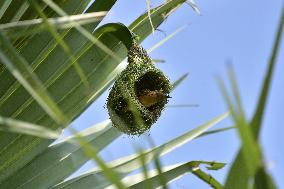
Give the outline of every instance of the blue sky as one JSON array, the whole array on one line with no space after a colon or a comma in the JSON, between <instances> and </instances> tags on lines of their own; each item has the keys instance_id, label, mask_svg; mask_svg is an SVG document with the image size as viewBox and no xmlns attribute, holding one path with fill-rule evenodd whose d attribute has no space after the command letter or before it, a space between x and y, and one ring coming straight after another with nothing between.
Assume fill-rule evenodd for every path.
<instances>
[{"instance_id":1,"label":"blue sky","mask_svg":"<svg viewBox=\"0 0 284 189\"><path fill-rule=\"evenodd\" d=\"M216 83L215 75L220 76L226 81L226 62L232 61L239 85L243 102L248 118L250 118L254 110L270 54L283 2L279 0L270 1L266 0L262 1L250 0L228 1L224 0L212 1L195 0L201 11L201 15L196 15L188 5L183 5L158 28L165 32L156 32L145 40L141 45L148 49L181 26L189 23L188 27L155 51L151 53L151 57L166 60L166 64L156 65L161 69L174 81L185 73L189 73L188 79L174 91L169 104L198 104L198 107L186 108L167 108L149 133L157 145L165 142L201 124L226 111L226 106ZM281 120L284 104L283 94L284 70L284 51L282 46L278 59L264 119L260 142L264 150L266 160L279 188L284 188L283 172L284 166L283 156L284 152L282 136L284 132ZM195 140L176 150L162 159L164 165L195 160L204 160L219 161L229 163L223 170L209 172L221 181L225 178L231 162L239 148L239 140L236 131L230 131L218 134ZM146 11L146 0L118 0L104 23L109 22L121 22L128 25L141 14ZM133 138L123 135L100 154L107 161L133 153L133 144L143 146L147 137ZM107 110L103 108L107 96L106 92L76 120L73 125L80 130L108 118ZM209 187L190 174L171 184L171 188L194 188L205 189ZM230 126L231 120L226 120L217 127ZM92 163L87 163L80 171L88 169L92 166ZM162 1L151 0L152 7Z\"/></svg>"}]
</instances>

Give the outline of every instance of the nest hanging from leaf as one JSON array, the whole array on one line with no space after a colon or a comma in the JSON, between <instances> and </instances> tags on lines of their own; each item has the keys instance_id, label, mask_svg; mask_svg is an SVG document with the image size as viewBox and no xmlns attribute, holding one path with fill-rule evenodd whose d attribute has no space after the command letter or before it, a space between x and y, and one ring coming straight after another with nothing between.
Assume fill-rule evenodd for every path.
<instances>
[{"instance_id":1,"label":"nest hanging from leaf","mask_svg":"<svg viewBox=\"0 0 284 189\"><path fill-rule=\"evenodd\" d=\"M151 60L146 51L136 43L133 44L128 53L128 65L126 69L121 72L114 84L109 94L107 101L107 107L109 115L114 127L127 134L132 135L139 135L150 129L151 125L156 122L168 101L168 94L170 93L171 87L169 80L163 73L153 65Z\"/></svg>"}]
</instances>

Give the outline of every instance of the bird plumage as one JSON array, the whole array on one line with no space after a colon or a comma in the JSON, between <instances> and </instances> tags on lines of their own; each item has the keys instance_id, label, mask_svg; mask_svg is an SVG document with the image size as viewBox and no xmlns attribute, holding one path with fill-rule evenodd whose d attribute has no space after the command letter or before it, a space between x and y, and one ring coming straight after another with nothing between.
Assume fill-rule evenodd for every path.
<instances>
[{"instance_id":1,"label":"bird plumage","mask_svg":"<svg viewBox=\"0 0 284 189\"><path fill-rule=\"evenodd\" d=\"M147 108L152 106L159 102L160 102L168 98L172 98L167 94L163 93L162 91L156 90L152 91L148 90L143 91L139 96L138 94L138 99L141 104Z\"/></svg>"}]
</instances>

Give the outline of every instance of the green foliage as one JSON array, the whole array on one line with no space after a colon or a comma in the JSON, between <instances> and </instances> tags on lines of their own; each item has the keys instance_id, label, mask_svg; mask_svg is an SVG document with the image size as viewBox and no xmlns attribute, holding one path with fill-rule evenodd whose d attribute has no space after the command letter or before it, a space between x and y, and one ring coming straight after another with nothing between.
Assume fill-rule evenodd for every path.
<instances>
[{"instance_id":1,"label":"green foliage","mask_svg":"<svg viewBox=\"0 0 284 189\"><path fill-rule=\"evenodd\" d=\"M47 33L40 33L14 42L15 46L23 40L24 44L18 46L18 52L28 65L30 71L38 77L39 81L43 86L39 87L45 89L48 93L49 98L56 104L68 119L71 120L78 116L92 101L90 97L96 98L107 86L112 81L107 81L97 78L97 73L102 69L109 70L116 65L101 52L100 48L97 48L74 29L70 29L60 33L65 42L74 53L86 75L91 86L94 86L91 92L81 92L86 91L85 87L81 81L69 60L68 56L61 48L53 37ZM0 83L1 88L0 93L0 112L2 116L9 117L45 126L51 129L57 129L62 126L56 123L24 88L10 73L8 69L3 69L0 76L1 80ZM0 159L0 182L15 172L41 152L53 141L25 135L2 133L0 139L1 152ZM84 10L88 2L69 1L62 4L63 9L70 14L78 14ZM99 32L95 32L94 35L100 35L102 41L108 41L104 44L111 45L119 43L112 36L104 36ZM112 7L113 3L109 2L107 4L101 1L96 1L96 10L106 11ZM86 29L90 31L94 30L98 23L96 23ZM8 11L13 13L15 9L9 7ZM95 65L91 59L96 56L96 62ZM56 15L52 10L49 13L50 16ZM105 73L105 75L100 75L104 78L110 74ZM105 64L99 63L103 58ZM95 8L91 6L89 11ZM31 8L26 11L33 11ZM1 42L1 51L3 48L2 44ZM42 98L44 96L36 95ZM4 147L9 145L9 148Z\"/></svg>"},{"instance_id":2,"label":"green foliage","mask_svg":"<svg viewBox=\"0 0 284 189\"><path fill-rule=\"evenodd\" d=\"M134 34L138 36L140 42L152 32L152 28L156 28L177 8L184 2L183 0L169 1L156 8L150 10L135 20L128 28L122 24L116 23L109 23L97 28L100 22L115 3L115 0L97 0L91 4L87 1L79 1L73 0L67 1L33 0L18 2L12 0L0 3L0 21L5 24L0 25L0 87L0 127L2 131L0 135L0 188L44 188L74 186L69 184L71 181L63 181L90 159L94 160L98 165L97 174L100 179L97 184L98 187L113 184L118 188L124 188L130 184L120 182L122 176L126 176L133 171L145 165L140 163L140 155L134 155L107 165L98 155L97 153L122 134L107 121L72 136L54 145L50 145L62 130L66 127L106 90L122 70L120 63L126 56L132 44ZM227 116L223 115L208 123L159 147L155 147L151 150L144 152L145 164L151 161L154 154L159 156L169 152L188 141L195 138ZM151 77L156 78L166 83L162 87L165 93L169 93L171 85L166 77L149 62L149 66L145 70L146 76L149 70ZM156 186L163 172L163 167L159 166L159 174L150 179ZM166 102L161 102L156 106L160 107L159 111L154 111L157 118ZM164 185L180 175L178 173L166 178ZM123 175L118 171L122 168L126 171ZM82 175L72 180L81 181ZM80 15L88 5L84 15ZM89 185L85 181L83 186ZM174 168L171 172L176 172ZM143 115L140 119L144 119Z\"/></svg>"},{"instance_id":3,"label":"green foliage","mask_svg":"<svg viewBox=\"0 0 284 189\"><path fill-rule=\"evenodd\" d=\"M118 159L108 163L108 166L112 168L112 170L117 172L121 178L126 177L130 173L135 170L141 167L141 160L146 164L152 161L155 157L160 157L169 153L181 146L194 139L204 133L209 129L228 116L228 112L211 120L182 135L175 138L168 142L161 145L148 150L142 151L138 153ZM63 182L59 184L56 188L71 188L75 189L76 188L89 188L86 186L94 186L97 182L101 183L96 188L103 188L112 184L109 181L102 177L103 173L102 169L96 169L86 173L79 176Z\"/></svg>"},{"instance_id":4,"label":"green foliage","mask_svg":"<svg viewBox=\"0 0 284 189\"><path fill-rule=\"evenodd\" d=\"M199 14L198 8L193 1L177 0L170 0L155 8L150 9L150 1L147 0L147 12L132 22L128 27L120 23L109 23L98 27L101 21L117 0L80 1L76 0L63 1L59 0L29 0L25 1L8 0L0 2L0 141L0 188L14 188L29 189L48 188L81 189L114 187L119 188L155 188L160 187L167 188L167 184L187 173L193 174L213 188L248 188L250 179L254 180L253 188L275 188L273 181L263 165L263 154L257 141L267 97L282 33L284 16L282 16L271 59L257 107L252 121L246 121L233 71L229 75L234 96L230 98L222 84L222 90L236 126L208 131L212 127L227 117L228 113L219 116L165 143L107 163L97 154L121 135L121 131L132 134L142 134L157 120L166 104L166 99L148 108L143 107L136 98L144 89L161 90L167 95L187 77L187 73L171 84L165 75L153 65L145 50L141 51L138 43L134 47L140 51L132 51L134 35L137 39L137 43L141 42L150 34L181 5L186 2ZM204 164L208 170L219 170L226 164L210 161L193 161L166 166L161 165L161 157L194 139L227 130L232 128L237 128L243 145L229 174L225 187L203 169ZM79 133L71 129L69 124L75 119L109 87L116 80L108 99L108 107L111 119L97 124ZM96 168L73 178L67 178L89 160L96 161ZM52 144L68 126L73 132L72 136ZM124 107L117 107L122 98L128 104L131 116L124 112ZM124 71L122 61L128 56L130 63ZM153 162L156 169L149 171L146 164ZM116 120L117 116L112 111L121 113L124 121ZM129 175L134 171L142 168L142 173Z\"/></svg>"},{"instance_id":5,"label":"green foliage","mask_svg":"<svg viewBox=\"0 0 284 189\"><path fill-rule=\"evenodd\" d=\"M268 66L262 86L261 90L254 115L250 122L246 120L240 100L239 94L236 83L234 75L232 73L228 75L231 79L231 83L234 96L233 100L235 100L237 105L233 106L229 99L226 97L227 99L228 106L233 110L237 108L238 112L234 111L235 113L234 120L236 124L239 128L240 137L243 143L241 148L234 161L228 174L227 179L225 185L226 188L234 189L245 188L251 188L251 182L253 181L254 188L272 189L276 188L272 178L267 172L264 166L263 158L258 145L258 140L265 109L270 87L274 69L276 62L276 58L280 48L280 42L282 38L284 27L284 7L283 7L275 39L274 44ZM249 145L247 144L248 140L251 141ZM248 149L250 145L252 151ZM226 93L225 96L228 96ZM225 94L226 92L223 90ZM253 142L253 146L251 146ZM254 159L254 161L250 161Z\"/></svg>"}]
</instances>

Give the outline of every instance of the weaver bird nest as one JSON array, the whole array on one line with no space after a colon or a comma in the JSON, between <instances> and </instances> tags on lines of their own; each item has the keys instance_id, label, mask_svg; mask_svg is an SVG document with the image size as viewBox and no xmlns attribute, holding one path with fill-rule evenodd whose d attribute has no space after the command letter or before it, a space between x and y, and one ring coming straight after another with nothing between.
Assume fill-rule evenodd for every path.
<instances>
[{"instance_id":1,"label":"weaver bird nest","mask_svg":"<svg viewBox=\"0 0 284 189\"><path fill-rule=\"evenodd\" d=\"M154 66L151 59L145 50L136 43L134 42L128 52L128 65L125 70L122 71L115 82L109 94L107 101L107 107L109 115L114 127L127 134L132 135L139 135L150 129L151 126L156 122L165 106L167 104L171 87L169 80L161 71Z\"/></svg>"}]
</instances>

